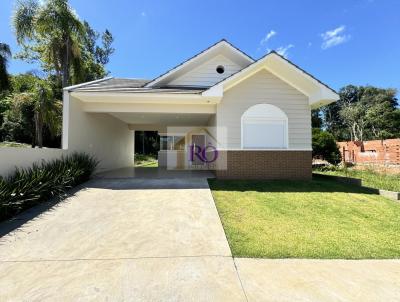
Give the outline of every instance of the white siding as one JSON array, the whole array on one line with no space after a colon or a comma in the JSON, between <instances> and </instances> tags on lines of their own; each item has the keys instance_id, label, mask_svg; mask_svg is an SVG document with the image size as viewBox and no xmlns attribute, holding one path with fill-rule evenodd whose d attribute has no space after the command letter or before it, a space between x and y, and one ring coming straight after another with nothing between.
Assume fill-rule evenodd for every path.
<instances>
[{"instance_id":1,"label":"white siding","mask_svg":"<svg viewBox=\"0 0 400 302\"><path fill-rule=\"evenodd\" d=\"M211 86L218 82L235 73L242 69L242 67L222 55L218 55L208 61L204 63L200 66L186 73L174 80L168 83L168 85L175 86ZM225 70L223 74L216 73L216 67L220 65L224 66Z\"/></svg>"},{"instance_id":2,"label":"white siding","mask_svg":"<svg viewBox=\"0 0 400 302\"><path fill-rule=\"evenodd\" d=\"M288 133L289 149L311 149L311 111L307 97L295 89L266 70L262 70L253 76L227 91L224 96L221 102L217 107L217 123L218 127L225 127L227 132L227 149L241 149L241 115L250 107L257 104L272 104L284 111L288 118Z\"/></svg>"}]
</instances>

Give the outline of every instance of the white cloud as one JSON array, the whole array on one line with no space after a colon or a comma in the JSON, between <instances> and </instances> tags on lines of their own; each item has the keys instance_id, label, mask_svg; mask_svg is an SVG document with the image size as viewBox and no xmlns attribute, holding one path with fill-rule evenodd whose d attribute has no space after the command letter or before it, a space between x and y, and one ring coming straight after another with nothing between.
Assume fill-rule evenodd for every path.
<instances>
[{"instance_id":1,"label":"white cloud","mask_svg":"<svg viewBox=\"0 0 400 302\"><path fill-rule=\"evenodd\" d=\"M293 48L295 46L292 44L288 44L290 45L278 47L276 50L276 52L286 58L288 57L289 53L288 54L289 49Z\"/></svg>"},{"instance_id":2,"label":"white cloud","mask_svg":"<svg viewBox=\"0 0 400 302\"><path fill-rule=\"evenodd\" d=\"M278 33L277 32L273 30L270 30L260 42L260 44L261 46L267 43L268 41L269 40L274 36Z\"/></svg>"},{"instance_id":3,"label":"white cloud","mask_svg":"<svg viewBox=\"0 0 400 302\"><path fill-rule=\"evenodd\" d=\"M331 47L339 45L348 41L351 37L350 35L346 34L345 33L345 26L343 25L332 30L326 31L327 32L321 34L322 39L323 41L321 45L322 50L323 49L327 49Z\"/></svg>"},{"instance_id":4,"label":"white cloud","mask_svg":"<svg viewBox=\"0 0 400 302\"><path fill-rule=\"evenodd\" d=\"M144 12L141 12L141 16L144 17L145 17L147 16L146 12L142 11Z\"/></svg>"}]
</instances>

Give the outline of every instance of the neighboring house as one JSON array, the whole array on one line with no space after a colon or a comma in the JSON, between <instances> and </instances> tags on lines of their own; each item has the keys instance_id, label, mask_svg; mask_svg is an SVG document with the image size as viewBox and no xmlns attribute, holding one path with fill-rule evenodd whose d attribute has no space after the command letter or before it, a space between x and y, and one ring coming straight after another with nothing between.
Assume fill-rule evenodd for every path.
<instances>
[{"instance_id":1,"label":"neighboring house","mask_svg":"<svg viewBox=\"0 0 400 302\"><path fill-rule=\"evenodd\" d=\"M152 80L109 78L64 88L63 134L63 149L91 152L101 161L101 169L110 169L132 166L134 150L134 131L157 131L161 136L160 164L180 168L200 166L216 170L217 177L224 178L309 179L311 175L311 109L336 101L340 98L335 91L275 52L271 52L258 60L253 59L223 39L190 59ZM212 140L213 147L218 148L218 159L214 165L202 165L197 158L191 158L189 165L188 147L210 145Z\"/></svg>"},{"instance_id":2,"label":"neighboring house","mask_svg":"<svg viewBox=\"0 0 400 302\"><path fill-rule=\"evenodd\" d=\"M358 141L338 142L339 149L341 153L343 161L348 163L359 164L367 164L390 165L400 165L400 139L388 139L386 140L379 140L363 141L365 142Z\"/></svg>"}]
</instances>

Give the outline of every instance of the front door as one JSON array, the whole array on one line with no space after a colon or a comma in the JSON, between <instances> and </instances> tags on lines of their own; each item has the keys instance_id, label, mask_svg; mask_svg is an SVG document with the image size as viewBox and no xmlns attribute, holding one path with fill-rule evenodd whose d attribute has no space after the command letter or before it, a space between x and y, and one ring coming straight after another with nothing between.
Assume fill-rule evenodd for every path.
<instances>
[{"instance_id":1,"label":"front door","mask_svg":"<svg viewBox=\"0 0 400 302\"><path fill-rule=\"evenodd\" d=\"M199 134L193 134L192 137L192 141L193 149L195 153L200 153L197 151L202 150L203 150L206 144L206 139L205 135ZM206 163L194 153L192 165L197 165L195 166L203 165Z\"/></svg>"}]
</instances>

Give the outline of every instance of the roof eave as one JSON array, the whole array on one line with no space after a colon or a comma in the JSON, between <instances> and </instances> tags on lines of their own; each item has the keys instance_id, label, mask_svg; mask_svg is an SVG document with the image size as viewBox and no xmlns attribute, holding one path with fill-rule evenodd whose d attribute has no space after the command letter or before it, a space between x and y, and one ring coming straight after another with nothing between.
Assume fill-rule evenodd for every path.
<instances>
[{"instance_id":1,"label":"roof eave","mask_svg":"<svg viewBox=\"0 0 400 302\"><path fill-rule=\"evenodd\" d=\"M96 80L83 83L82 83L75 85L68 86L63 88L63 91L67 91L70 92L78 88L80 88L93 84L99 83L114 78L113 76L109 76L111 77L107 77L100 79Z\"/></svg>"}]
</instances>

